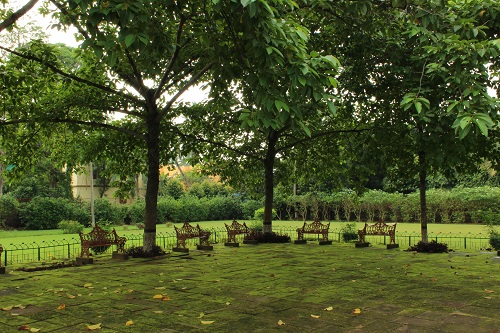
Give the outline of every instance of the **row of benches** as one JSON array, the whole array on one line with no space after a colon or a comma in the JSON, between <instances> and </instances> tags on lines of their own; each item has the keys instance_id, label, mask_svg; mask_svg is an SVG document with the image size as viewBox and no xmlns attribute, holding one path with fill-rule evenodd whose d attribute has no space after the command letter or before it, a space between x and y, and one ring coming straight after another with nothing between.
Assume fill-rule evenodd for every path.
<instances>
[{"instance_id":1,"label":"row of benches","mask_svg":"<svg viewBox=\"0 0 500 333\"><path fill-rule=\"evenodd\" d=\"M81 252L79 261L83 263L91 263L90 252L93 249L115 245L117 247L117 251L113 253L113 257L119 257L125 253L125 248L126 238L118 235L115 229L108 231L97 225L88 233L79 232L81 243ZM198 238L200 243L197 247L201 250L212 250L213 246L209 244L210 231L204 230L198 225L194 226L185 221L182 227L174 226L177 238L177 247L172 250L182 252L190 252L186 245L186 240ZM392 224L387 224L383 222L379 222L374 224L365 224L364 228L358 231L359 241L356 246L365 246L365 235L385 235L390 236L390 243L387 247L398 247L395 243L395 235L396 223ZM328 239L328 235L330 223L326 224L321 223L318 219L311 223L304 222L303 226L297 229L298 237L295 243L305 243L304 234L316 234L322 237L319 244L332 244ZM225 243L226 246L236 246L240 245L236 241L236 236L241 235L250 235L251 229L244 223L240 223L234 220L231 224L225 224L228 236L228 242ZM0 261L0 275L5 268ZM0 244L0 259L2 256L3 249Z\"/></svg>"},{"instance_id":2,"label":"row of benches","mask_svg":"<svg viewBox=\"0 0 500 333\"><path fill-rule=\"evenodd\" d=\"M81 257L90 257L90 249L98 247L116 245L117 249L116 253L125 253L124 249L126 238L118 236L115 229L111 231L107 231L96 225L91 232L86 234L79 232L82 248L81 253ZM212 232L202 229L198 224L194 226L185 221L181 227L174 226L177 239L177 245L173 250L179 252L188 252L189 250L186 246L186 240L199 238L199 245L196 246L200 250L212 250L213 246L208 242ZM395 240L395 235L396 223L390 224L382 222L378 222L374 224L365 223L364 228L358 231L359 241L356 245L358 247L369 245L365 240L365 235L385 235L390 237L390 243L387 248L397 247ZM296 244L305 243L304 234L315 234L321 236L320 244L323 245L333 243L328 237L330 223L326 224L322 223L318 220L315 221L310 223L304 222L303 226L297 229L298 238L295 242ZM244 223L240 223L234 220L231 224L225 224L228 237L228 241L224 244L227 246L236 246L240 245L236 241L236 236L241 235L249 236L252 230Z\"/></svg>"}]
</instances>

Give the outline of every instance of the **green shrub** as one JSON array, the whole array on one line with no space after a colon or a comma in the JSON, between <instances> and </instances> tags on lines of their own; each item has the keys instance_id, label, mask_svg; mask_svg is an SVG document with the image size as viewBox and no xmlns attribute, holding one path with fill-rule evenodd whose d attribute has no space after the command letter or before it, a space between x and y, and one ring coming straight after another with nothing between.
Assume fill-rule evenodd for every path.
<instances>
[{"instance_id":1,"label":"green shrub","mask_svg":"<svg viewBox=\"0 0 500 333\"><path fill-rule=\"evenodd\" d=\"M23 226L19 217L19 204L17 200L13 196L9 195L0 195L0 226L12 228L19 228Z\"/></svg>"},{"instance_id":2,"label":"green shrub","mask_svg":"<svg viewBox=\"0 0 500 333\"><path fill-rule=\"evenodd\" d=\"M111 203L108 199L103 198L99 198L94 200L94 204L95 220L98 221L108 221L114 224L118 224L122 222L122 219L120 215L120 210L115 204Z\"/></svg>"},{"instance_id":3,"label":"green shrub","mask_svg":"<svg viewBox=\"0 0 500 333\"><path fill-rule=\"evenodd\" d=\"M259 243L286 243L291 241L291 240L290 236L286 235L281 235L274 232L266 233L258 231L254 231L249 235L244 238L246 240L255 240Z\"/></svg>"},{"instance_id":4,"label":"green shrub","mask_svg":"<svg viewBox=\"0 0 500 333\"><path fill-rule=\"evenodd\" d=\"M340 232L342 236L343 242L348 242L359 239L358 238L358 230L356 226L356 223L352 222L353 223L346 223L341 227Z\"/></svg>"},{"instance_id":5,"label":"green shrub","mask_svg":"<svg viewBox=\"0 0 500 333\"><path fill-rule=\"evenodd\" d=\"M208 209L206 203L206 199L198 199L197 197L189 196L190 195L182 197L179 201L180 205L178 211L173 213L176 215L172 215L173 221L187 221L191 222L198 221L203 221L207 220L208 216Z\"/></svg>"},{"instance_id":6,"label":"green shrub","mask_svg":"<svg viewBox=\"0 0 500 333\"><path fill-rule=\"evenodd\" d=\"M240 219L242 216L241 202L237 199L233 197L221 196L217 196L207 200L206 203L208 207L208 218L211 220L225 220Z\"/></svg>"},{"instance_id":7,"label":"green shrub","mask_svg":"<svg viewBox=\"0 0 500 333\"><path fill-rule=\"evenodd\" d=\"M162 248L156 245L154 245L151 251L146 252L144 251L142 246L137 246L126 249L126 253L130 256L134 258L147 258L154 257L162 255L165 255L166 253Z\"/></svg>"},{"instance_id":8,"label":"green shrub","mask_svg":"<svg viewBox=\"0 0 500 333\"><path fill-rule=\"evenodd\" d=\"M432 242L426 243L420 241L417 245L410 247L409 251L414 251L422 253L446 253L448 252L448 248L447 244L441 243L439 243L434 240L430 241Z\"/></svg>"},{"instance_id":9,"label":"green shrub","mask_svg":"<svg viewBox=\"0 0 500 333\"><path fill-rule=\"evenodd\" d=\"M261 200L246 200L241 203L242 214L242 218L245 219L249 220L253 218L256 210L262 207L263 204Z\"/></svg>"},{"instance_id":10,"label":"green shrub","mask_svg":"<svg viewBox=\"0 0 500 333\"><path fill-rule=\"evenodd\" d=\"M174 216L177 216L180 208L180 201L176 200L170 196L167 196L159 198L157 206L157 224L164 223L167 221L175 221ZM145 220L139 221L141 222Z\"/></svg>"},{"instance_id":11,"label":"green shrub","mask_svg":"<svg viewBox=\"0 0 500 333\"><path fill-rule=\"evenodd\" d=\"M489 233L490 233L489 243L492 247L494 249L498 251L500 251L500 232L497 231L493 229L491 229Z\"/></svg>"},{"instance_id":12,"label":"green shrub","mask_svg":"<svg viewBox=\"0 0 500 333\"><path fill-rule=\"evenodd\" d=\"M253 220L254 220L262 222L264 221L264 214L265 208L262 207L254 211ZM272 211L272 216L275 217L276 215L276 211L274 208Z\"/></svg>"},{"instance_id":13,"label":"green shrub","mask_svg":"<svg viewBox=\"0 0 500 333\"><path fill-rule=\"evenodd\" d=\"M24 205L20 210L20 216L27 229L36 230L56 229L58 224L61 220L68 219L68 200L63 199L40 197L36 197Z\"/></svg>"},{"instance_id":14,"label":"green shrub","mask_svg":"<svg viewBox=\"0 0 500 333\"><path fill-rule=\"evenodd\" d=\"M62 221L58 223L57 227L59 228L57 229L62 229L64 234L76 234L80 231L83 231L84 227L84 226L77 221L69 220L62 220Z\"/></svg>"},{"instance_id":15,"label":"green shrub","mask_svg":"<svg viewBox=\"0 0 500 333\"><path fill-rule=\"evenodd\" d=\"M69 220L77 221L87 227L91 225L91 211L89 202L85 202L81 200L76 200L72 201L68 201L67 208L68 213L67 218Z\"/></svg>"},{"instance_id":16,"label":"green shrub","mask_svg":"<svg viewBox=\"0 0 500 333\"><path fill-rule=\"evenodd\" d=\"M138 200L128 207L128 213L129 213L132 220L132 224L137 223L141 223L145 221L145 201L143 200Z\"/></svg>"}]
</instances>

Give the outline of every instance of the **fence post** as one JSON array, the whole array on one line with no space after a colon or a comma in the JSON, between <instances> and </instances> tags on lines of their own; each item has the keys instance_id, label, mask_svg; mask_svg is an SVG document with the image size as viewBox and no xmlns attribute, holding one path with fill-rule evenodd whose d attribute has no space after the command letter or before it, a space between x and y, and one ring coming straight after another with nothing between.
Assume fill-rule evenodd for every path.
<instances>
[{"instance_id":1,"label":"fence post","mask_svg":"<svg viewBox=\"0 0 500 333\"><path fill-rule=\"evenodd\" d=\"M467 249L467 243L466 239L468 238L464 237L464 249Z\"/></svg>"},{"instance_id":2,"label":"fence post","mask_svg":"<svg viewBox=\"0 0 500 333\"><path fill-rule=\"evenodd\" d=\"M409 246L411 246L411 235L408 236L408 242L409 240L408 245Z\"/></svg>"},{"instance_id":3,"label":"fence post","mask_svg":"<svg viewBox=\"0 0 500 333\"><path fill-rule=\"evenodd\" d=\"M4 266L7 266L7 254L8 250L4 249ZM0 259L1 261L1 257Z\"/></svg>"},{"instance_id":4,"label":"fence post","mask_svg":"<svg viewBox=\"0 0 500 333\"><path fill-rule=\"evenodd\" d=\"M70 244L68 242L67 246L68 252L68 259L71 258L70 248Z\"/></svg>"},{"instance_id":5,"label":"fence post","mask_svg":"<svg viewBox=\"0 0 500 333\"><path fill-rule=\"evenodd\" d=\"M42 260L41 259L41 249L39 245L38 247L38 261Z\"/></svg>"}]
</instances>

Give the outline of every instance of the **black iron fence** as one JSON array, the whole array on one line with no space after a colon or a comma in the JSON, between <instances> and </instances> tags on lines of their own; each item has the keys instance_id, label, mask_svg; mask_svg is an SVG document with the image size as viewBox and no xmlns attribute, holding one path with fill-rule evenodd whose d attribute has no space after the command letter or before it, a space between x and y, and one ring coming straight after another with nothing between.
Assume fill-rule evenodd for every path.
<instances>
[{"instance_id":1,"label":"black iron fence","mask_svg":"<svg viewBox=\"0 0 500 333\"><path fill-rule=\"evenodd\" d=\"M0 259L5 266L16 264L34 262L42 262L62 260L66 260L80 256L81 247L79 238L71 238L57 241L53 241L3 245L4 251ZM438 242L447 244L449 248L454 250L467 249L478 250L490 248L488 234L475 234L429 233L429 240L434 240ZM421 239L421 233L414 233L396 232L396 241L400 246L400 248L405 249L418 243ZM167 232L163 233L158 233L156 239L157 245L166 250L176 246L176 237L175 232ZM227 234L225 228L212 228L210 242L215 244L227 241ZM127 235L127 239L126 248L141 246L143 241L142 233L135 235ZM375 246L379 244L386 244L390 241L388 236L366 236L366 240ZM276 228L272 229L279 234L288 234L294 239L296 232L296 228ZM338 230L331 230L329 234L330 239L337 242L342 242L342 233ZM319 239L319 237L312 236L308 239ZM106 252L111 252L115 249L111 247ZM191 240L194 245L196 240ZM243 236L239 235L241 241Z\"/></svg>"}]
</instances>

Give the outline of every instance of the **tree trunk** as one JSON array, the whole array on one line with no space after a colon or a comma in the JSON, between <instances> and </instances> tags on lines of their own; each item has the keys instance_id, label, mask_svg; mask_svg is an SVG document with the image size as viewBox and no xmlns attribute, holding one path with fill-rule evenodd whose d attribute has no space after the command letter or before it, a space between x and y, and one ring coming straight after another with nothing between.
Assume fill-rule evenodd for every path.
<instances>
[{"instance_id":1,"label":"tree trunk","mask_svg":"<svg viewBox=\"0 0 500 333\"><path fill-rule=\"evenodd\" d=\"M428 243L428 232L427 227L428 221L427 216L426 193L427 183L426 185L427 166L425 152L421 151L418 155L419 171L419 180L420 202L420 220L421 226L422 242Z\"/></svg>"},{"instance_id":2,"label":"tree trunk","mask_svg":"<svg viewBox=\"0 0 500 333\"><path fill-rule=\"evenodd\" d=\"M157 209L157 202L159 187L160 165L159 161L160 157L159 141L160 123L157 110L155 106L150 106L150 109L148 113L147 124L148 131L147 135L148 167L148 178L146 187L145 204L145 223L143 241L143 248L145 252L151 251L156 243L156 231Z\"/></svg>"},{"instance_id":3,"label":"tree trunk","mask_svg":"<svg viewBox=\"0 0 500 333\"><path fill-rule=\"evenodd\" d=\"M264 162L265 176L265 207L264 211L263 232L266 233L271 233L272 231L273 208L274 182L274 165L276 156L276 152L275 148L277 140L278 134L273 130L271 130L268 139L268 146Z\"/></svg>"}]
</instances>

